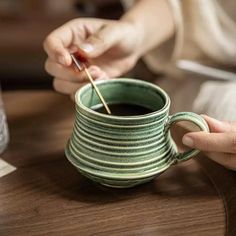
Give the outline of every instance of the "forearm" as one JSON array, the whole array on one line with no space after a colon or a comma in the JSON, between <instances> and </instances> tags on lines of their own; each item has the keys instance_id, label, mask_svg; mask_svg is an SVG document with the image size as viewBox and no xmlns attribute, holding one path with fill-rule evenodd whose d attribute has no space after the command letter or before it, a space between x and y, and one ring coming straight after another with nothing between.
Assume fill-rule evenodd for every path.
<instances>
[{"instance_id":1,"label":"forearm","mask_svg":"<svg viewBox=\"0 0 236 236\"><path fill-rule=\"evenodd\" d=\"M174 34L174 22L171 10L168 4L168 0L137 0L135 4L121 19L121 21L127 21L132 23L135 27L138 32L139 38L136 39L140 41L140 54L142 55L144 54L156 46L160 44L169 38Z\"/></svg>"}]
</instances>

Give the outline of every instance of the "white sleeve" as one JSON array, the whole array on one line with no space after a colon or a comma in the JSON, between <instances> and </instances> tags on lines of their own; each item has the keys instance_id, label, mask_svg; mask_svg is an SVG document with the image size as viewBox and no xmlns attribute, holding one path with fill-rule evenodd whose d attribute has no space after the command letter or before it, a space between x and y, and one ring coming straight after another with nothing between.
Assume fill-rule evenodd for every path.
<instances>
[{"instance_id":1,"label":"white sleeve","mask_svg":"<svg viewBox=\"0 0 236 236\"><path fill-rule=\"evenodd\" d=\"M209 60L223 64L232 65L236 65L236 24L226 13L221 5L215 0L167 0L172 12L175 25L175 35L170 39L153 49L144 56L144 59L151 70L155 72L166 72L173 75L177 75L179 72L176 70L175 65L176 60L184 58L185 59L195 60L199 61L204 60ZM136 1L124 0L122 1L126 3L127 8ZM158 29L156 29L156 33L158 33ZM236 3L235 5L235 12L236 10Z\"/></svg>"}]
</instances>

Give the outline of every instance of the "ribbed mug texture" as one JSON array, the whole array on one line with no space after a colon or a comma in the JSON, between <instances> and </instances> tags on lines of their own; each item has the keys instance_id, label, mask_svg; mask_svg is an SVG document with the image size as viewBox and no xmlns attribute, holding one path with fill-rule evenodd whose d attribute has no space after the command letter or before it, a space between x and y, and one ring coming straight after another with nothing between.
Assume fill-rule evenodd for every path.
<instances>
[{"instance_id":1,"label":"ribbed mug texture","mask_svg":"<svg viewBox=\"0 0 236 236\"><path fill-rule=\"evenodd\" d=\"M99 113L89 108L99 105L100 101L90 84L86 85L76 93L76 109L75 122L72 134L65 151L67 158L82 174L95 181L107 186L123 188L137 185L148 181L160 174L176 161L177 151L176 147L169 133L168 129L170 100L167 94L157 86L147 82L132 79L121 78L101 81L96 83L103 96L108 104L121 103L126 103L140 105L154 110L154 112L148 114L136 116L116 116Z\"/></svg>"}]
</instances>

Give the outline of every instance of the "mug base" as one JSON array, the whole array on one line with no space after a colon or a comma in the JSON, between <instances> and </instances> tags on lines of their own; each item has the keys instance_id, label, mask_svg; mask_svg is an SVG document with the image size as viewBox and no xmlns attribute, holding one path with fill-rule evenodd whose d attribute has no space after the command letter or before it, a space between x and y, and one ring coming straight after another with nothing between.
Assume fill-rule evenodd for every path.
<instances>
[{"instance_id":1,"label":"mug base","mask_svg":"<svg viewBox=\"0 0 236 236\"><path fill-rule=\"evenodd\" d=\"M119 189L126 188L130 188L134 187L138 185L144 184L152 180L157 177L164 172L161 172L155 175L144 179L132 180L117 180L100 178L95 176L93 176L87 173L85 173L79 169L77 167L78 172L79 172L84 176L91 180L92 181L97 183L106 187Z\"/></svg>"}]
</instances>

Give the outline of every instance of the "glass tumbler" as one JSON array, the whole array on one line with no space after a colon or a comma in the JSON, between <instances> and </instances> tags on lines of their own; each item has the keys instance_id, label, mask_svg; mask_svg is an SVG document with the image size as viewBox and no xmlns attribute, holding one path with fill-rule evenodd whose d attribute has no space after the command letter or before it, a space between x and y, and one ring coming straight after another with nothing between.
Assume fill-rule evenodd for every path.
<instances>
[{"instance_id":1,"label":"glass tumbler","mask_svg":"<svg viewBox=\"0 0 236 236\"><path fill-rule=\"evenodd\" d=\"M2 94L1 85L0 87L0 154L4 151L7 146L7 145L9 141L9 134L8 129L6 116L4 108L4 106L2 98Z\"/></svg>"}]
</instances>

